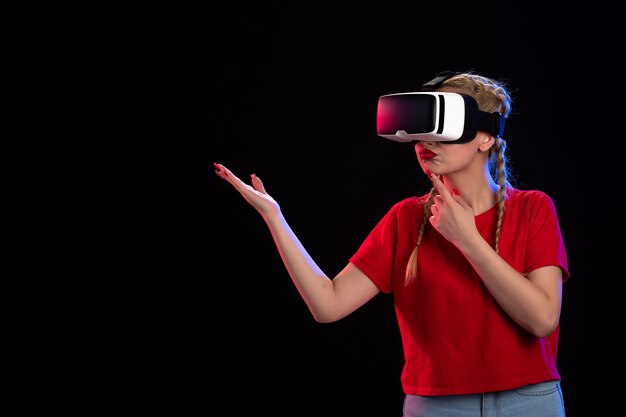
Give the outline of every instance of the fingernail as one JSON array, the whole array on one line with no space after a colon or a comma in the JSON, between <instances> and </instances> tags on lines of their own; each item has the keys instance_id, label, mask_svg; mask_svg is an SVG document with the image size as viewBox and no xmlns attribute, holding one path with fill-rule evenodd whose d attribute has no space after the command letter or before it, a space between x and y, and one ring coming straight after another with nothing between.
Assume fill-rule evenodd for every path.
<instances>
[{"instance_id":1,"label":"fingernail","mask_svg":"<svg viewBox=\"0 0 626 417\"><path fill-rule=\"evenodd\" d=\"M426 175L430 178L432 177L432 172L430 170L426 169L425 171Z\"/></svg>"},{"instance_id":2,"label":"fingernail","mask_svg":"<svg viewBox=\"0 0 626 417\"><path fill-rule=\"evenodd\" d=\"M251 173L251 178L254 178L252 179L256 178L256 174L254 172L252 175Z\"/></svg>"},{"instance_id":3,"label":"fingernail","mask_svg":"<svg viewBox=\"0 0 626 417\"><path fill-rule=\"evenodd\" d=\"M454 188L453 189L452 191L453 195L458 195L460 194L458 190Z\"/></svg>"}]
</instances>

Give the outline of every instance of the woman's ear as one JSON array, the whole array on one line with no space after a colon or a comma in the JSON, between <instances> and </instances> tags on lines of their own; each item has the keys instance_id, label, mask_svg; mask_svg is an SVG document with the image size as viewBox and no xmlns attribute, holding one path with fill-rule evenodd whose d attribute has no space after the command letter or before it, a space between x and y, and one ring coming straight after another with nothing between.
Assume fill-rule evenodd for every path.
<instances>
[{"instance_id":1,"label":"woman's ear","mask_svg":"<svg viewBox=\"0 0 626 417\"><path fill-rule=\"evenodd\" d=\"M479 150L482 152L487 152L494 145L495 141L495 137L487 133L483 132L478 132L479 138Z\"/></svg>"}]
</instances>

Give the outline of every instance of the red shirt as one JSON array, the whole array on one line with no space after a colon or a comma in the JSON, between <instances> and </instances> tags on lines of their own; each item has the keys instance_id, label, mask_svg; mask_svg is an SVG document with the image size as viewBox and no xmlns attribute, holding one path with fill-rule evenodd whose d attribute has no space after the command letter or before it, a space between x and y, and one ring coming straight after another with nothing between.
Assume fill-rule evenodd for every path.
<instances>
[{"instance_id":1,"label":"red shirt","mask_svg":"<svg viewBox=\"0 0 626 417\"><path fill-rule=\"evenodd\" d=\"M404 393L419 395L440 395L476 393L503 390L548 380L560 379L556 364L559 327L548 337L538 338L514 322L496 302L462 253L428 224L419 248L417 278L405 287L405 271L408 260L415 245L426 197L412 197L395 204L370 233L350 261L362 271L385 293L393 292L396 312L404 350L405 362L401 377ZM554 204L549 196L537 190L526 191L509 188L499 243L499 255L521 274L544 266L555 265L562 269L564 282L569 275L565 248ZM475 217L477 229L493 248L497 211L495 207Z\"/></svg>"}]
</instances>

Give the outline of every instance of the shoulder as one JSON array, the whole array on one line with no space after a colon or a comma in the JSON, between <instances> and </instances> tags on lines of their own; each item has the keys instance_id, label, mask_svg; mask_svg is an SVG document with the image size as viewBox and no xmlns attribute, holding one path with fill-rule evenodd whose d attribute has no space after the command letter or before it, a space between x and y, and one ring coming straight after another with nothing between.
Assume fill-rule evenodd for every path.
<instances>
[{"instance_id":1,"label":"shoulder","mask_svg":"<svg viewBox=\"0 0 626 417\"><path fill-rule=\"evenodd\" d=\"M539 211L555 211L554 203L551 197L543 191L534 189L528 190L523 190L512 187L507 191L507 203L510 209L516 211L536 212Z\"/></svg>"},{"instance_id":2,"label":"shoulder","mask_svg":"<svg viewBox=\"0 0 626 417\"><path fill-rule=\"evenodd\" d=\"M392 204L391 206L383 216L380 222L387 223L393 222L396 224L403 224L416 218L421 218L423 211L424 205L427 200L428 196L414 196L405 198Z\"/></svg>"},{"instance_id":3,"label":"shoulder","mask_svg":"<svg viewBox=\"0 0 626 417\"><path fill-rule=\"evenodd\" d=\"M408 214L415 215L415 213L423 210L423 207L428 198L428 195L408 197L396 203L392 206L390 211L395 213L400 216L403 216Z\"/></svg>"}]
</instances>

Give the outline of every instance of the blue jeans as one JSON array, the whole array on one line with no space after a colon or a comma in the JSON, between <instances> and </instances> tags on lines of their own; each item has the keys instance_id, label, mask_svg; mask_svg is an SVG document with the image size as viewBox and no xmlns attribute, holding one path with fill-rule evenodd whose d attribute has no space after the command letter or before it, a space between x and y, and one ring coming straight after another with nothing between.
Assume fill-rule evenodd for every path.
<instances>
[{"instance_id":1,"label":"blue jeans","mask_svg":"<svg viewBox=\"0 0 626 417\"><path fill-rule=\"evenodd\" d=\"M562 391L559 381L548 381L509 390L479 394L432 396L405 395L403 417L539 417L565 417Z\"/></svg>"}]
</instances>

